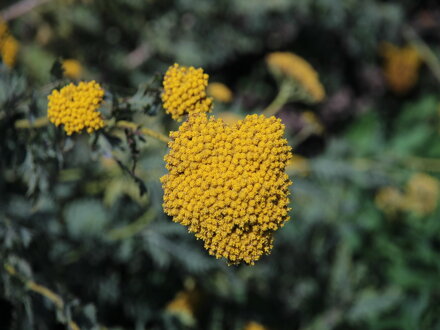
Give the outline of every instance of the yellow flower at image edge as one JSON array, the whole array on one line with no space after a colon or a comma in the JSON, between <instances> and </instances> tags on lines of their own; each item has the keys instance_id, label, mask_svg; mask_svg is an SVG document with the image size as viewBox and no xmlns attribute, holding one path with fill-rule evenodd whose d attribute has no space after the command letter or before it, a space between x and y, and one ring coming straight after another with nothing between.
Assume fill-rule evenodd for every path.
<instances>
[{"instance_id":1,"label":"yellow flower at image edge","mask_svg":"<svg viewBox=\"0 0 440 330\"><path fill-rule=\"evenodd\" d=\"M104 127L104 122L100 112L98 110L103 99L104 91L99 84L94 81L88 82L81 82L77 85L71 83L60 90L54 90L48 97L48 120L57 126L62 125L67 134L70 135L76 132L78 133L85 129L89 133Z\"/></svg>"},{"instance_id":2,"label":"yellow flower at image edge","mask_svg":"<svg viewBox=\"0 0 440 330\"><path fill-rule=\"evenodd\" d=\"M309 96L310 100L315 102L319 102L323 100L325 96L325 91L319 79L318 74L306 60L295 54L288 52L275 52L270 54L266 57L266 61L269 67L276 76L281 76L286 77L295 81L304 89Z\"/></svg>"},{"instance_id":3,"label":"yellow flower at image edge","mask_svg":"<svg viewBox=\"0 0 440 330\"><path fill-rule=\"evenodd\" d=\"M221 119L208 118L206 114L191 115L188 121L182 124L177 132L171 132L170 152L165 157L168 174L161 178L164 190L164 210L176 222L186 226L198 239L202 239L208 252L218 258L224 257L232 264L243 262L253 264L264 254L268 254L272 247L274 231L280 228L289 218L289 186L291 182L285 172L286 163L291 157L291 149L283 137L284 127L278 118L251 115L231 126L226 125Z\"/></svg>"},{"instance_id":4,"label":"yellow flower at image edge","mask_svg":"<svg viewBox=\"0 0 440 330\"><path fill-rule=\"evenodd\" d=\"M8 25L0 20L0 53L3 63L7 66L11 68L15 65L17 55L19 48L19 44L17 40L13 36L9 34Z\"/></svg>"},{"instance_id":5,"label":"yellow flower at image edge","mask_svg":"<svg viewBox=\"0 0 440 330\"><path fill-rule=\"evenodd\" d=\"M163 107L167 113L171 115L173 119L180 120L184 115L188 114L209 112L212 108L212 98L207 97L206 90L208 83L208 75L203 72L203 69L199 68L179 66L178 64L174 64L166 72L163 83L164 91L162 95Z\"/></svg>"},{"instance_id":6,"label":"yellow flower at image edge","mask_svg":"<svg viewBox=\"0 0 440 330\"><path fill-rule=\"evenodd\" d=\"M253 321L249 321L251 322L247 322L243 329L244 330L267 330L267 328L261 324L257 322Z\"/></svg>"}]
</instances>

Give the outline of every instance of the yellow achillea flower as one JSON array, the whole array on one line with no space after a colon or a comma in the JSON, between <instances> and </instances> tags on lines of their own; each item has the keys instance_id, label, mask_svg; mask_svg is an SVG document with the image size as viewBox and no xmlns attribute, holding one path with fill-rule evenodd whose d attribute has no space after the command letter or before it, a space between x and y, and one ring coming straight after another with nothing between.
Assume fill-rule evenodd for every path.
<instances>
[{"instance_id":1,"label":"yellow achillea flower","mask_svg":"<svg viewBox=\"0 0 440 330\"><path fill-rule=\"evenodd\" d=\"M15 64L18 51L19 47L19 43L13 36L9 34L9 31L6 23L0 20L0 53L3 63L11 69Z\"/></svg>"},{"instance_id":2,"label":"yellow achillea flower","mask_svg":"<svg viewBox=\"0 0 440 330\"><path fill-rule=\"evenodd\" d=\"M74 59L65 59L62 64L65 76L72 79L79 79L81 76L83 72L83 68L79 61Z\"/></svg>"},{"instance_id":3,"label":"yellow achillea flower","mask_svg":"<svg viewBox=\"0 0 440 330\"><path fill-rule=\"evenodd\" d=\"M409 45L402 48L397 47L389 43L383 43L380 50L385 60L383 70L386 82L391 90L398 94L403 94L410 90L417 82L419 73L419 69L422 63L422 59L420 55L414 47Z\"/></svg>"},{"instance_id":4,"label":"yellow achillea flower","mask_svg":"<svg viewBox=\"0 0 440 330\"><path fill-rule=\"evenodd\" d=\"M218 82L208 83L207 94L209 95L219 102L228 103L232 100L233 96L233 94L231 90L225 85L221 83Z\"/></svg>"},{"instance_id":5,"label":"yellow achillea flower","mask_svg":"<svg viewBox=\"0 0 440 330\"><path fill-rule=\"evenodd\" d=\"M162 95L163 107L169 115L170 114L174 120L181 120L185 114L202 113L211 111L212 107L212 98L207 97L206 90L208 83L208 75L203 72L203 69L199 68L180 66L176 63L167 70L163 80L164 91Z\"/></svg>"},{"instance_id":6,"label":"yellow achillea flower","mask_svg":"<svg viewBox=\"0 0 440 330\"><path fill-rule=\"evenodd\" d=\"M101 113L97 111L103 99L104 91L98 83L94 81L89 82L81 82L77 85L71 83L60 90L54 90L48 97L48 119L57 126L64 125L64 129L68 136L75 132L80 132L85 128L89 134L105 126Z\"/></svg>"},{"instance_id":7,"label":"yellow achillea flower","mask_svg":"<svg viewBox=\"0 0 440 330\"><path fill-rule=\"evenodd\" d=\"M254 321L250 321L249 323L248 321L243 329L244 330L267 330L267 328L259 323L258 323Z\"/></svg>"},{"instance_id":8,"label":"yellow achillea flower","mask_svg":"<svg viewBox=\"0 0 440 330\"><path fill-rule=\"evenodd\" d=\"M403 194L395 187L382 187L378 192L375 198L375 202L376 206L384 212L388 214L393 214L400 210L403 204L404 198Z\"/></svg>"},{"instance_id":9,"label":"yellow achillea flower","mask_svg":"<svg viewBox=\"0 0 440 330\"><path fill-rule=\"evenodd\" d=\"M276 76L280 76L292 79L304 90L309 97L309 100L315 102L319 102L323 100L325 96L325 91L319 79L318 74L306 60L295 54L288 52L275 52L270 54L266 57L266 61L269 67Z\"/></svg>"},{"instance_id":10,"label":"yellow achillea flower","mask_svg":"<svg viewBox=\"0 0 440 330\"><path fill-rule=\"evenodd\" d=\"M204 241L204 245L210 254L218 258L225 257L231 264L237 264L243 261L248 264L253 264L264 254L268 254L272 247L274 231L281 227L289 218L289 186L291 182L285 172L286 163L291 157L291 149L283 137L284 127L278 118L251 115L231 126L226 125L221 119L208 118L206 114L190 115L189 120L182 124L177 132L171 132L170 152L165 157L168 174L161 178L164 190L164 210L176 222L188 227L189 232L194 232L196 237Z\"/></svg>"},{"instance_id":11,"label":"yellow achillea flower","mask_svg":"<svg viewBox=\"0 0 440 330\"><path fill-rule=\"evenodd\" d=\"M437 207L439 196L439 182L436 178L426 174L422 173L415 173L410 179L407 184L406 189L405 197L404 208L410 211L412 211L421 215L426 215L432 213Z\"/></svg>"}]
</instances>

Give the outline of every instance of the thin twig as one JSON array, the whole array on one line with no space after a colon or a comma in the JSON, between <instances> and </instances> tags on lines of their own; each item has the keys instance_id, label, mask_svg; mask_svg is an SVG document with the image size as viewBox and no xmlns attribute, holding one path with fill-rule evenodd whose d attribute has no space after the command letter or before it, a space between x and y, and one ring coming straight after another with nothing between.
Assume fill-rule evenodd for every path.
<instances>
[{"instance_id":1,"label":"thin twig","mask_svg":"<svg viewBox=\"0 0 440 330\"><path fill-rule=\"evenodd\" d=\"M12 265L5 263L4 267L8 274L17 278L24 283L25 287L29 290L39 294L39 295L43 296L53 303L60 312L64 313L64 308L65 304L62 298L51 290L31 280L25 278L17 272L17 271ZM71 320L66 322L70 328L74 330L80 330L79 326L75 322Z\"/></svg>"}]
</instances>

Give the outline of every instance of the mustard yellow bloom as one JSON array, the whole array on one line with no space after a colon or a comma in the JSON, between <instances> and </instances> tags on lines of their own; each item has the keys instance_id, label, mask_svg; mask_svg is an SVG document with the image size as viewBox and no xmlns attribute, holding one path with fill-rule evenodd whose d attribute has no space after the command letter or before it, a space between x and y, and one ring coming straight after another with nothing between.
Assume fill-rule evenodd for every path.
<instances>
[{"instance_id":1,"label":"mustard yellow bloom","mask_svg":"<svg viewBox=\"0 0 440 330\"><path fill-rule=\"evenodd\" d=\"M243 329L244 330L267 330L267 328L259 323L254 321L249 321L251 322L247 322Z\"/></svg>"},{"instance_id":2,"label":"mustard yellow bloom","mask_svg":"<svg viewBox=\"0 0 440 330\"><path fill-rule=\"evenodd\" d=\"M71 83L60 90L54 90L48 97L48 119L57 126L63 125L66 132L69 135L76 132L80 132L85 129L89 133L104 127L104 121L98 109L103 99L104 91L99 84L94 81L88 82L81 82L77 85Z\"/></svg>"},{"instance_id":3,"label":"mustard yellow bloom","mask_svg":"<svg viewBox=\"0 0 440 330\"><path fill-rule=\"evenodd\" d=\"M213 98L213 99L219 101L219 102L228 103L232 101L233 95L232 91L225 85L221 83L217 82L213 82L208 84L207 94Z\"/></svg>"},{"instance_id":4,"label":"mustard yellow bloom","mask_svg":"<svg viewBox=\"0 0 440 330\"><path fill-rule=\"evenodd\" d=\"M319 79L318 74L306 60L295 54L288 52L275 52L270 54L266 57L266 61L270 69L275 75L275 76L286 77L296 82L298 86L304 90L309 97L309 100L313 102L319 102L323 100L325 96L325 91Z\"/></svg>"},{"instance_id":5,"label":"mustard yellow bloom","mask_svg":"<svg viewBox=\"0 0 440 330\"><path fill-rule=\"evenodd\" d=\"M19 48L19 44L17 40L10 34L6 23L0 20L0 53L3 63L7 66L11 68L15 65L17 55Z\"/></svg>"},{"instance_id":6,"label":"mustard yellow bloom","mask_svg":"<svg viewBox=\"0 0 440 330\"><path fill-rule=\"evenodd\" d=\"M83 70L83 68L81 64L78 60L72 59L65 59L62 64L65 76L72 79L78 79L82 76Z\"/></svg>"},{"instance_id":7,"label":"mustard yellow bloom","mask_svg":"<svg viewBox=\"0 0 440 330\"><path fill-rule=\"evenodd\" d=\"M417 82L419 74L419 70L422 63L422 59L420 55L414 47L409 45L401 48L395 46L389 43L383 43L381 47L381 54L385 59L383 70L385 79L387 84L391 90L398 94L404 94L414 87Z\"/></svg>"},{"instance_id":8,"label":"mustard yellow bloom","mask_svg":"<svg viewBox=\"0 0 440 330\"><path fill-rule=\"evenodd\" d=\"M378 208L384 212L388 214L393 214L402 209L403 204L404 200L404 196L401 191L394 187L382 187L377 193L375 199L375 203Z\"/></svg>"},{"instance_id":9,"label":"mustard yellow bloom","mask_svg":"<svg viewBox=\"0 0 440 330\"><path fill-rule=\"evenodd\" d=\"M189 232L194 232L196 237L203 240L206 250L217 258L225 257L232 264L243 262L253 264L264 254L268 254L272 248L273 233L289 219L289 186L291 182L285 172L286 163L291 157L291 149L283 137L284 127L278 118L250 115L230 127L221 120L213 117L208 118L206 114L191 115L188 120L180 126L178 131L171 133L170 151L165 157L168 174L161 178L164 190L164 210L176 222L188 227Z\"/></svg>"},{"instance_id":10,"label":"mustard yellow bloom","mask_svg":"<svg viewBox=\"0 0 440 330\"><path fill-rule=\"evenodd\" d=\"M199 68L180 66L176 63L168 69L164 77L163 85L164 91L162 95L163 107L167 113L171 115L174 120L181 120L184 115L188 114L209 112L212 108L212 98L207 97L206 90L208 83L208 75L203 72L203 69Z\"/></svg>"},{"instance_id":11,"label":"mustard yellow bloom","mask_svg":"<svg viewBox=\"0 0 440 330\"><path fill-rule=\"evenodd\" d=\"M410 211L412 211L421 215L426 215L432 213L437 207L439 196L439 183L438 179L429 175L422 173L415 173L410 179L407 184L406 188L405 197L404 208Z\"/></svg>"}]
</instances>

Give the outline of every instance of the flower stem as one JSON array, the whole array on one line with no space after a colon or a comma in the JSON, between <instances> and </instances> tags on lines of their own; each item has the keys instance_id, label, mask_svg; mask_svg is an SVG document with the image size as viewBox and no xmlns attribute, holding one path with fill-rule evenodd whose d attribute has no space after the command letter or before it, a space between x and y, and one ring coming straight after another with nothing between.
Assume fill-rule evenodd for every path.
<instances>
[{"instance_id":1,"label":"flower stem","mask_svg":"<svg viewBox=\"0 0 440 330\"><path fill-rule=\"evenodd\" d=\"M272 116L278 113L279 110L288 102L290 97L291 97L292 91L292 86L286 81L284 81L281 85L281 86L277 95L273 101L263 110L262 114L268 117Z\"/></svg>"}]
</instances>

